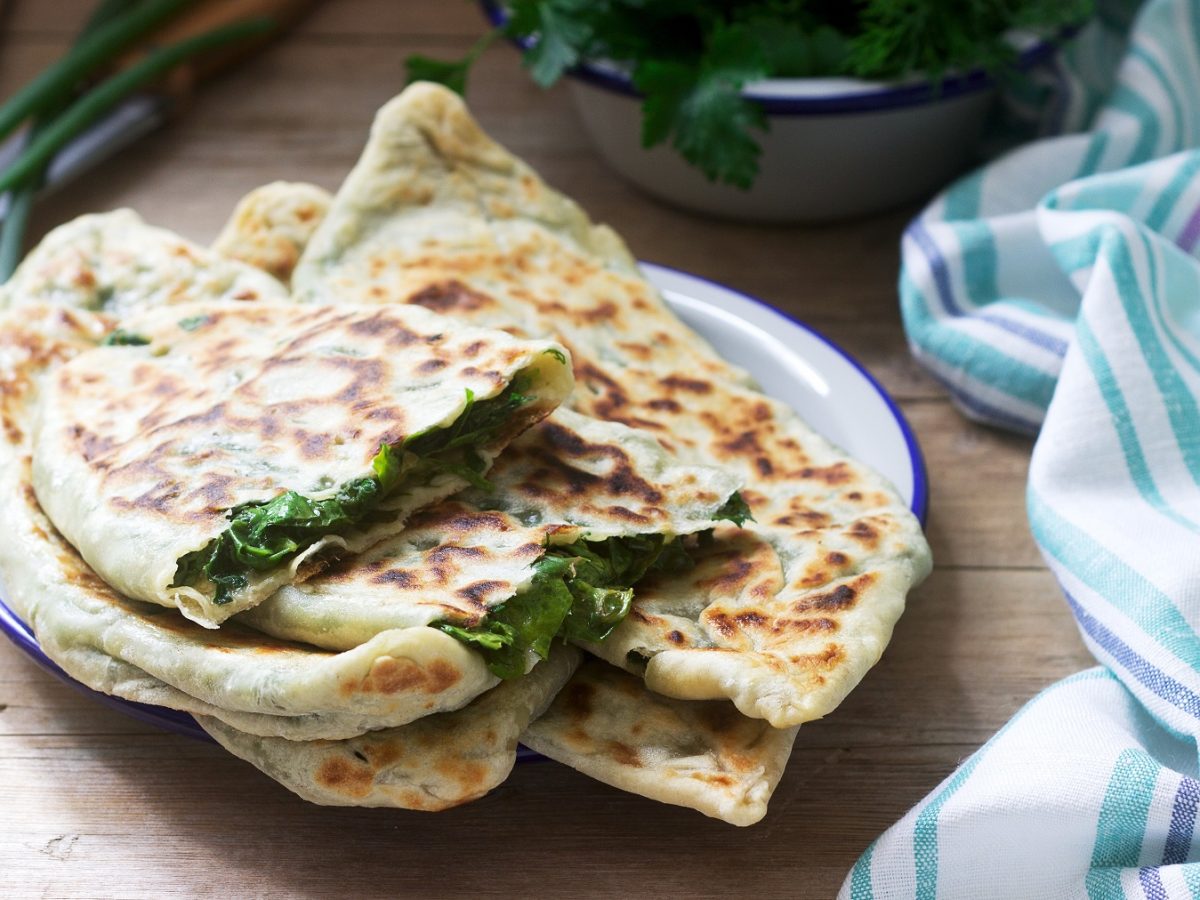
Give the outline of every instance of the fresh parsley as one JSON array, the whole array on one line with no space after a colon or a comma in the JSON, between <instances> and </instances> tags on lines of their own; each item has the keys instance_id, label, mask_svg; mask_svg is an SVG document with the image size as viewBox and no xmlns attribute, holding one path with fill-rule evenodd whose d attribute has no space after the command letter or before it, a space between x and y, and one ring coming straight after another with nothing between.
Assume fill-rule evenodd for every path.
<instances>
[{"instance_id":1,"label":"fresh parsley","mask_svg":"<svg viewBox=\"0 0 1200 900\"><path fill-rule=\"evenodd\" d=\"M435 80L463 93L471 66L494 36L501 35L523 42L523 62L537 84L548 87L584 59L611 60L626 67L643 98L643 146L669 143L710 179L748 189L757 173L760 149L755 135L768 129L763 109L740 94L746 83L769 77L791 78L841 76L886 80L922 73L936 83L950 70L984 67L993 72L1005 72L1016 56L1005 35L1016 28L1048 37L1064 27L1082 22L1093 12L1093 0L833 0L509 0L507 21L474 46L462 60L446 62L415 55L407 58L408 80Z\"/></svg>"}]
</instances>

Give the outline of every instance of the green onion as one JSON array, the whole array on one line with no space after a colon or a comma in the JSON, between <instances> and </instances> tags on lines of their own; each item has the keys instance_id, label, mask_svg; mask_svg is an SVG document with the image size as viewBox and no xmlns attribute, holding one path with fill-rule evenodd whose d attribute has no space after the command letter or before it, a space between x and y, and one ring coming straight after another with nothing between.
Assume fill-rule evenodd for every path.
<instances>
[{"instance_id":1,"label":"green onion","mask_svg":"<svg viewBox=\"0 0 1200 900\"><path fill-rule=\"evenodd\" d=\"M62 59L42 72L0 107L0 137L10 134L25 118L38 112L50 109L70 96L82 78L112 59L138 39L195 0L151 0L144 5L109 21L109 17L120 10L106 10L103 5L89 24L99 19L95 31L83 39Z\"/></svg>"},{"instance_id":2,"label":"green onion","mask_svg":"<svg viewBox=\"0 0 1200 900\"><path fill-rule=\"evenodd\" d=\"M111 77L81 98L37 136L23 153L0 177L0 191L6 191L25 182L36 173L65 145L78 133L130 94L189 57L228 44L263 34L274 26L273 19L257 18L223 27L155 51L132 67Z\"/></svg>"},{"instance_id":3,"label":"green onion","mask_svg":"<svg viewBox=\"0 0 1200 900\"><path fill-rule=\"evenodd\" d=\"M44 169L27 183L9 193L9 205L0 228L0 284L6 282L11 276L21 258L22 244L34 198L44 176ZM123 15L136 4L139 0L103 0L85 23L76 42L76 47L91 34L111 21ZM44 130L46 124L62 111L66 104L65 100L49 113L39 113L26 136L26 142Z\"/></svg>"},{"instance_id":4,"label":"green onion","mask_svg":"<svg viewBox=\"0 0 1200 900\"><path fill-rule=\"evenodd\" d=\"M31 185L12 192L9 196L9 202L0 231L0 284L6 282L11 276L21 258L23 239L36 188Z\"/></svg>"}]
</instances>

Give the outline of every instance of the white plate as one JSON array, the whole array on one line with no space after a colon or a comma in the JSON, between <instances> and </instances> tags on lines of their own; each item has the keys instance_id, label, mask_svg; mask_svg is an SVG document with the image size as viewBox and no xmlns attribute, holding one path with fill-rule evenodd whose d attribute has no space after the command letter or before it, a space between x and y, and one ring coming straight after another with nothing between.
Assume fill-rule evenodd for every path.
<instances>
[{"instance_id":1,"label":"white plate","mask_svg":"<svg viewBox=\"0 0 1200 900\"><path fill-rule=\"evenodd\" d=\"M887 477L923 523L927 504L927 487L922 455L909 426L889 396L858 362L824 337L763 302L713 282L663 266L642 263L645 274L663 292L669 305L687 324L707 339L725 359L748 370L768 394L790 405L820 433ZM57 677L119 711L167 730L209 740L188 714L156 706L143 705L89 690L59 669L43 652L31 630L0 600L0 629L16 646ZM526 748L519 748L518 759L539 758Z\"/></svg>"},{"instance_id":2,"label":"white plate","mask_svg":"<svg viewBox=\"0 0 1200 900\"><path fill-rule=\"evenodd\" d=\"M789 405L818 432L889 479L923 524L927 512L928 489L923 458L913 432L895 403L861 364L831 341L764 302L714 282L661 265L641 263L644 273L662 292L674 312L711 343L722 357L750 372L767 394Z\"/></svg>"}]
</instances>

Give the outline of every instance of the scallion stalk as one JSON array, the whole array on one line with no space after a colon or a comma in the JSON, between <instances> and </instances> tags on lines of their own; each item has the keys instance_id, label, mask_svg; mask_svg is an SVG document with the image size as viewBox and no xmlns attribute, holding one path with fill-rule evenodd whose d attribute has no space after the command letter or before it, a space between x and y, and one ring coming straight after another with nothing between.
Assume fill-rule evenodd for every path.
<instances>
[{"instance_id":1,"label":"scallion stalk","mask_svg":"<svg viewBox=\"0 0 1200 900\"><path fill-rule=\"evenodd\" d=\"M34 199L44 177L45 170L45 165L24 184L11 190L8 195L8 205L0 230L0 285L11 277L22 256L23 241ZM85 23L76 41L77 46L95 32L128 12L138 4L140 0L102 0ZM26 144L45 129L48 123L68 105L65 98L50 111L39 113L31 125L29 133L25 136Z\"/></svg>"},{"instance_id":2,"label":"scallion stalk","mask_svg":"<svg viewBox=\"0 0 1200 900\"><path fill-rule=\"evenodd\" d=\"M53 155L81 131L132 93L191 56L266 33L275 25L272 19L257 18L228 25L152 52L135 65L111 77L83 96L37 135L16 161L0 175L0 191L6 191L24 183L50 160Z\"/></svg>"},{"instance_id":3,"label":"scallion stalk","mask_svg":"<svg viewBox=\"0 0 1200 900\"><path fill-rule=\"evenodd\" d=\"M148 0L144 5L139 5L120 16L104 15L99 25L60 60L46 69L0 106L0 138L9 134L29 116L50 109L67 99L77 88L81 79L113 59L137 40L196 0Z\"/></svg>"}]
</instances>

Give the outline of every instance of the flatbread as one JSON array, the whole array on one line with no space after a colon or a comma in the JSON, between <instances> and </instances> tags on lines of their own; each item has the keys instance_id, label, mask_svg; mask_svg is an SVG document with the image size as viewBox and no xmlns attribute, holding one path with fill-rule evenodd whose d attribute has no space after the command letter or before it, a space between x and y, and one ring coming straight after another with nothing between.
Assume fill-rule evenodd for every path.
<instances>
[{"instance_id":1,"label":"flatbread","mask_svg":"<svg viewBox=\"0 0 1200 900\"><path fill-rule=\"evenodd\" d=\"M439 811L480 798L505 780L515 763L518 736L531 720L542 713L578 664L581 654L573 648L558 644L548 659L525 677L506 681L460 710L422 718L406 726L374 732L344 740L300 742L245 734L217 719L198 717L199 724L227 750L252 764L302 798L321 805L391 807L425 811Z\"/></svg>"},{"instance_id":2,"label":"flatbread","mask_svg":"<svg viewBox=\"0 0 1200 900\"><path fill-rule=\"evenodd\" d=\"M300 300L414 304L527 336L556 336L572 351L577 384L571 403L580 412L646 429L684 461L723 465L743 480L756 523L722 529L690 577L641 586L634 611L609 640L587 649L643 678L656 692L683 699L731 699L744 714L784 729L830 713L880 657L910 589L928 574L931 556L918 522L888 482L809 429L790 408L753 390L745 373L729 365L670 312L612 229L592 224L576 204L547 187L530 168L494 142L477 126L456 94L433 85L417 83L379 111L366 149L306 248L292 278Z\"/></svg>"},{"instance_id":3,"label":"flatbread","mask_svg":"<svg viewBox=\"0 0 1200 900\"><path fill-rule=\"evenodd\" d=\"M431 470L397 486L359 523L318 531L266 569L253 558L229 589L199 571L186 576L188 554L207 552L229 528L233 511L288 495L335 503L365 479L380 494L374 458L385 444L419 471L416 456L400 449L406 439L434 429L453 430L468 411L518 388L528 401L506 414L502 427L470 450L482 474L509 440L553 410L570 391L571 377L562 348L550 341L520 341L500 332L455 325L444 317L416 309L218 303L159 308L122 319L121 330L145 345L97 347L60 368L50 382L35 439L34 482L40 503L58 529L109 584L126 597L179 608L192 620L211 627L261 601L281 585L301 579L332 552L356 552L397 531L411 512L468 484L457 468Z\"/></svg>"},{"instance_id":4,"label":"flatbread","mask_svg":"<svg viewBox=\"0 0 1200 900\"><path fill-rule=\"evenodd\" d=\"M327 211L331 196L327 191L314 185L286 182L273 182L252 191L239 201L232 216L211 248L218 255L244 263L267 272L284 284L288 284L299 257L316 227Z\"/></svg>"},{"instance_id":5,"label":"flatbread","mask_svg":"<svg viewBox=\"0 0 1200 900\"><path fill-rule=\"evenodd\" d=\"M497 682L476 653L446 634L427 628L382 632L363 645L341 654L267 637L230 623L217 632L182 618L176 611L123 598L97 576L42 512L31 484L29 421L41 386L57 366L93 347L114 324L105 316L53 306L28 306L0 314L0 520L6 539L0 543L0 561L6 601L32 628L45 652L71 675L91 687L130 699L224 718L242 730L292 737L348 737L368 730L398 725L435 712L458 708Z\"/></svg>"},{"instance_id":6,"label":"flatbread","mask_svg":"<svg viewBox=\"0 0 1200 900\"><path fill-rule=\"evenodd\" d=\"M695 702L670 699L649 691L638 678L597 659L590 659L579 669L543 715L535 720L521 736L521 742L535 751L605 783L667 803L685 806L742 827L757 822L766 814L768 802L785 769L798 728L776 729L761 720L743 716L726 701Z\"/></svg>"},{"instance_id":7,"label":"flatbread","mask_svg":"<svg viewBox=\"0 0 1200 900\"><path fill-rule=\"evenodd\" d=\"M124 316L146 309L212 300L250 302L287 299L287 288L265 272L199 246L167 230L146 225L134 211L123 209L111 212L81 216L50 231L25 258L7 282L0 289L0 308L48 304Z\"/></svg>"},{"instance_id":8,"label":"flatbread","mask_svg":"<svg viewBox=\"0 0 1200 900\"><path fill-rule=\"evenodd\" d=\"M478 624L491 611L530 586L536 561L552 546L649 534L684 536L714 527L714 515L741 485L723 469L678 463L650 436L618 423L602 422L562 408L512 442L489 472L492 491L468 490L417 513L402 532L300 584L285 586L239 619L264 632L333 649L350 649L386 629L426 625L441 620L468 627Z\"/></svg>"},{"instance_id":9,"label":"flatbread","mask_svg":"<svg viewBox=\"0 0 1200 900\"><path fill-rule=\"evenodd\" d=\"M46 652L70 674L91 687L129 699L219 718L242 732L293 740L346 738L463 705L497 682L474 652L447 635L429 628L373 629L339 653L268 637L229 622L217 633L178 617L175 611L122 598L97 576L43 514L31 485L29 423L40 384L54 367L91 350L115 325L113 318L59 307L29 305L0 317L0 354L5 443L0 446L0 519L9 538L0 552L7 601L32 626ZM729 477L666 460L655 443L622 427L587 421L568 411L565 425L546 429L538 441L565 443L574 466L553 472L542 471L531 446L513 455L509 467L515 497L553 490L562 518L582 516L588 524L567 527L568 534L601 537L630 518L684 534L707 522L707 513L737 486ZM645 496L648 477L661 481L666 497ZM585 503L573 497L581 482L590 488ZM621 514L607 512L618 500L624 505Z\"/></svg>"}]
</instances>

